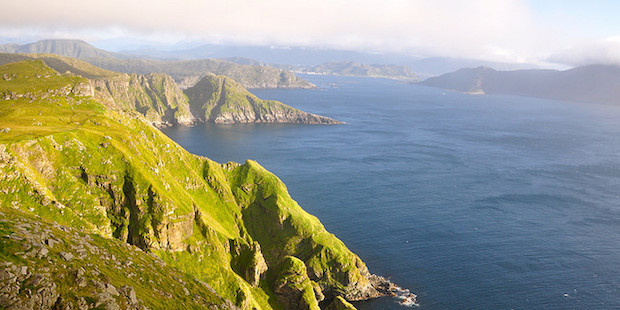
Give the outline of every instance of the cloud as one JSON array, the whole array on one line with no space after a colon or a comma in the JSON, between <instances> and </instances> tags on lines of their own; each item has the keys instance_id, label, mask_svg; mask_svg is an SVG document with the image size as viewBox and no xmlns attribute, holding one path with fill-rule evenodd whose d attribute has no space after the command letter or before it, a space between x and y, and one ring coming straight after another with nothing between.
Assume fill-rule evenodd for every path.
<instances>
[{"instance_id":1,"label":"cloud","mask_svg":"<svg viewBox=\"0 0 620 310\"><path fill-rule=\"evenodd\" d=\"M588 40L553 54L549 58L550 61L558 63L562 63L574 66L577 66L591 64L605 64L620 65L620 35L598 40Z\"/></svg>"},{"instance_id":2,"label":"cloud","mask_svg":"<svg viewBox=\"0 0 620 310\"><path fill-rule=\"evenodd\" d=\"M162 0L136 1L118 0L96 1L74 0L57 1L41 0L6 0L0 6L0 37L18 33L42 36L89 37L104 39L117 34L163 40L202 40L209 42L295 46L314 46L345 49L406 52L425 55L478 58L502 61L529 61L547 57L553 48L557 36L536 23L529 6L521 0L470 0L466 1L444 0L365 0L361 1L339 0L182 0L172 1Z\"/></svg>"}]
</instances>

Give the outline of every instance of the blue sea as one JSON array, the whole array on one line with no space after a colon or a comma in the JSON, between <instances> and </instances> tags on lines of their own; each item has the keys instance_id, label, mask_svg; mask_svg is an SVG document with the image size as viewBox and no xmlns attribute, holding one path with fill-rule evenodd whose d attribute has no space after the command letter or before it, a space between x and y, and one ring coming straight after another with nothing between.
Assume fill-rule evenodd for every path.
<instances>
[{"instance_id":1,"label":"blue sea","mask_svg":"<svg viewBox=\"0 0 620 310\"><path fill-rule=\"evenodd\" d=\"M347 123L343 125L203 125L191 128L175 127L164 129L166 134L192 152L221 162L255 160L284 180L293 198L305 209L318 217L330 232L335 234L366 262L371 272L385 276L418 295L419 309L620 309L620 107L498 95L474 96L381 79L323 76L304 76L320 87L312 90L254 90L255 94L264 99L276 99L302 110L329 116ZM405 309L392 297L354 304L359 309Z\"/></svg>"}]
</instances>

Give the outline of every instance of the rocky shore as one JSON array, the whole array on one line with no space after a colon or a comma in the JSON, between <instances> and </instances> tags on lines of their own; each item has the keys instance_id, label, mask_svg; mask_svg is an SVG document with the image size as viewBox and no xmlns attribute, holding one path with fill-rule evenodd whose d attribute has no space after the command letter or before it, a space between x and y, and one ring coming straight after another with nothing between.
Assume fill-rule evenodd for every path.
<instances>
[{"instance_id":1,"label":"rocky shore","mask_svg":"<svg viewBox=\"0 0 620 310\"><path fill-rule=\"evenodd\" d=\"M369 279L374 288L382 295L379 296L390 296L398 299L400 304L404 306L418 306L417 299L417 295L411 292L407 289L401 287L395 284L388 279L381 276L375 275L371 275Z\"/></svg>"}]
</instances>

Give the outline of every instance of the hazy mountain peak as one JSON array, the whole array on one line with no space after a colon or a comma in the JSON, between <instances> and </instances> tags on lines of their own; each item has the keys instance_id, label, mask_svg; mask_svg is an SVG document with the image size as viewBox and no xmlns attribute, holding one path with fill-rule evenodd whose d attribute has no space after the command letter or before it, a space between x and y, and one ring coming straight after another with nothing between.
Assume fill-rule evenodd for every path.
<instances>
[{"instance_id":1,"label":"hazy mountain peak","mask_svg":"<svg viewBox=\"0 0 620 310\"><path fill-rule=\"evenodd\" d=\"M121 55L99 49L82 40L66 39L47 39L32 43L20 45L18 44L8 44L0 46L0 51L16 53L41 54L56 54L64 56L82 59L94 57L118 57Z\"/></svg>"}]
</instances>

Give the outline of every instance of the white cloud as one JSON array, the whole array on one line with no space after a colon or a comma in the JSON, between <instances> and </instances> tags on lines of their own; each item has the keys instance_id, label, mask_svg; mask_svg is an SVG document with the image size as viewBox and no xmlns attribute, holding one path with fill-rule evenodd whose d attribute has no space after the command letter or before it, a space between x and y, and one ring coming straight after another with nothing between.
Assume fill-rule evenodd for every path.
<instances>
[{"instance_id":1,"label":"white cloud","mask_svg":"<svg viewBox=\"0 0 620 310\"><path fill-rule=\"evenodd\" d=\"M598 40L588 40L553 54L549 59L554 62L563 63L575 66L590 64L607 64L620 65L620 35Z\"/></svg>"},{"instance_id":2,"label":"white cloud","mask_svg":"<svg viewBox=\"0 0 620 310\"><path fill-rule=\"evenodd\" d=\"M546 58L558 44L558 36L550 29L537 24L528 6L521 0L367 0L361 1L339 0L173 0L118 0L96 1L74 0L57 1L41 0L4 0L0 6L0 36L25 35L83 38L92 42L116 35L146 37L150 40L203 40L209 42L302 46L311 46L378 51L403 51L425 55L478 58L500 61L535 61Z\"/></svg>"}]
</instances>

